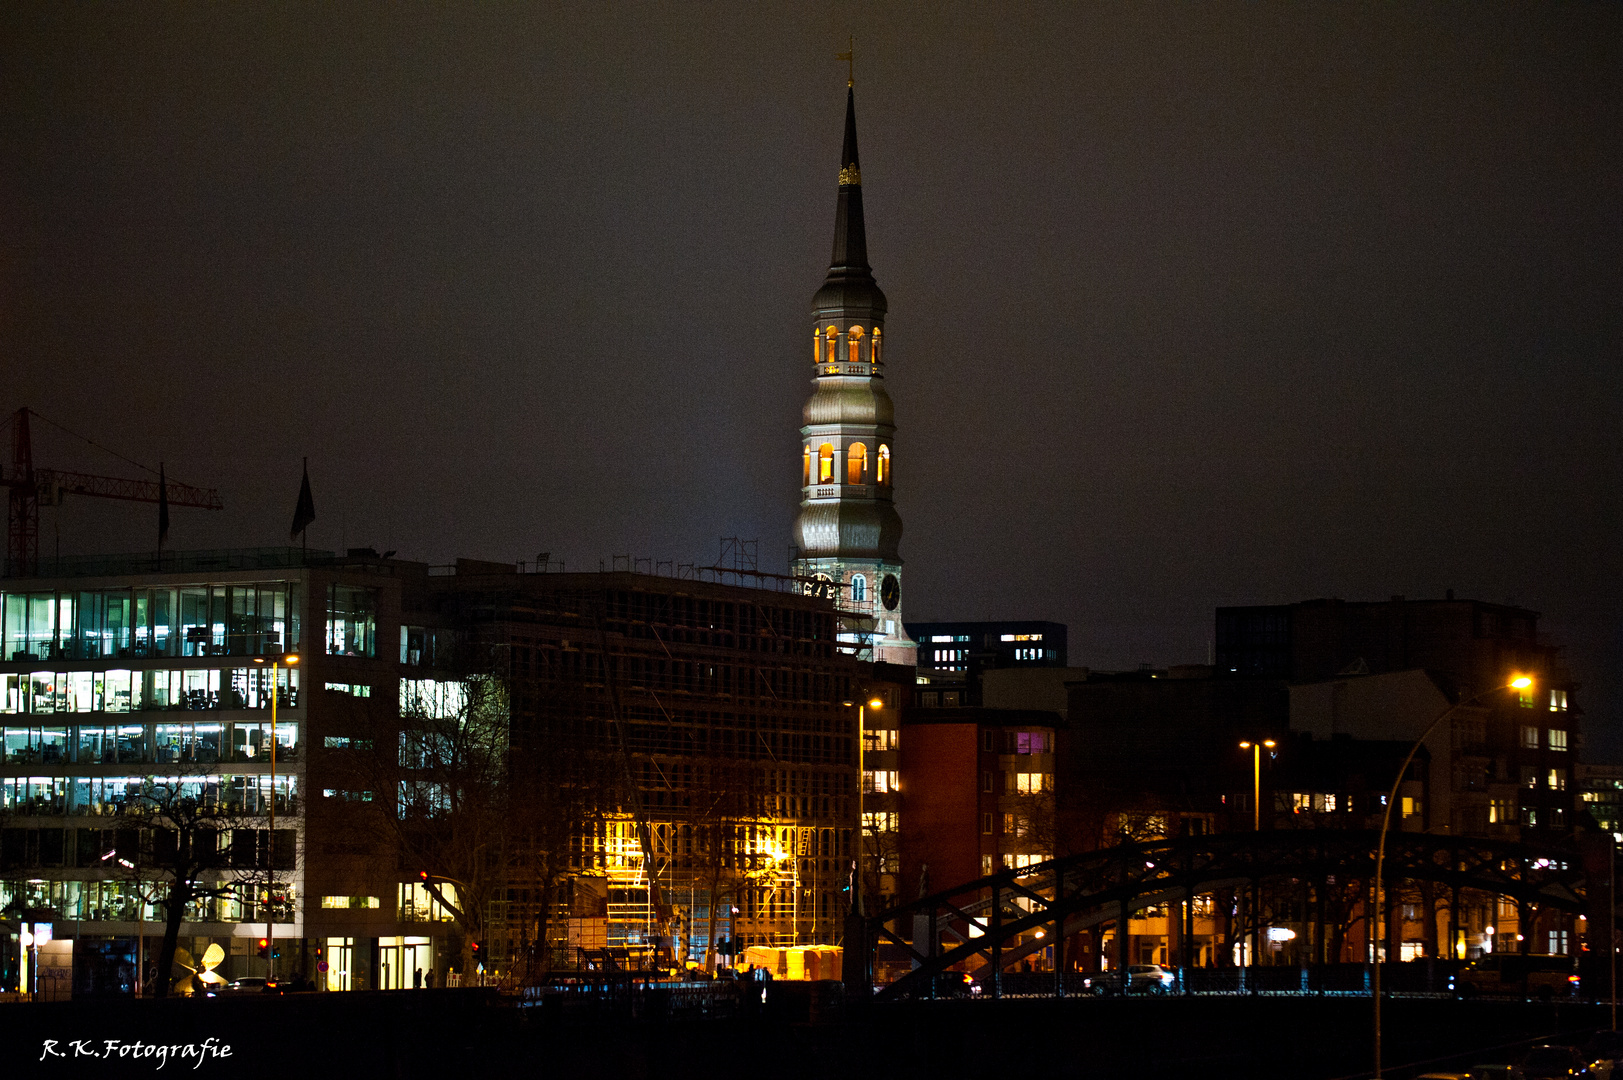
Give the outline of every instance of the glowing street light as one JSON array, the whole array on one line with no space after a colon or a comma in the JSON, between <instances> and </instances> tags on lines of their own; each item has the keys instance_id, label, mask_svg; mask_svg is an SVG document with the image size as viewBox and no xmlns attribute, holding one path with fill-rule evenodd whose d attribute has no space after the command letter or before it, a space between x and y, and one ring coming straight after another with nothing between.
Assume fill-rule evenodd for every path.
<instances>
[{"instance_id":1,"label":"glowing street light","mask_svg":"<svg viewBox=\"0 0 1623 1080\"><path fill-rule=\"evenodd\" d=\"M858 800L859 823L856 870L852 902L857 915L865 915L862 884L861 861L863 847L862 839L866 832L865 795L866 772L865 767L865 740L866 736L865 715L867 709L883 710L884 700L877 696L872 696L864 702L843 701L845 707L857 706L858 710Z\"/></svg>"},{"instance_id":2,"label":"glowing street light","mask_svg":"<svg viewBox=\"0 0 1623 1080\"><path fill-rule=\"evenodd\" d=\"M1240 749L1245 750L1249 749L1253 752L1254 774L1254 830L1260 832L1260 755L1263 748L1274 749L1277 744L1275 740L1269 739L1264 739L1256 742L1250 741L1242 741L1238 744Z\"/></svg>"},{"instance_id":3,"label":"glowing street light","mask_svg":"<svg viewBox=\"0 0 1623 1080\"><path fill-rule=\"evenodd\" d=\"M1373 907L1368 924L1371 930L1370 938L1373 963L1372 993L1374 1022L1373 1029L1373 1077L1377 1080L1382 1076L1381 978L1384 958L1375 939L1383 909L1383 891L1382 887L1385 849L1393 805L1398 796L1398 791L1417 752L1436 727L1460 708L1505 689L1524 690L1533 685L1533 679L1526 675L1516 675L1504 684L1465 698L1445 708L1426 728L1412 746L1397 772L1385 804L1379 838L1373 890Z\"/></svg>"},{"instance_id":4,"label":"glowing street light","mask_svg":"<svg viewBox=\"0 0 1623 1080\"><path fill-rule=\"evenodd\" d=\"M274 906L272 902L274 895L275 805L276 726L277 716L279 669L284 664L291 669L300 662L300 657L295 653L289 653L271 662L271 709L269 767L270 790L268 804L269 846L266 859L267 869L267 898L266 905L267 939L274 936ZM274 949L269 950L267 973L268 979L274 979ZM264 658L255 657L255 663L265 664Z\"/></svg>"}]
</instances>

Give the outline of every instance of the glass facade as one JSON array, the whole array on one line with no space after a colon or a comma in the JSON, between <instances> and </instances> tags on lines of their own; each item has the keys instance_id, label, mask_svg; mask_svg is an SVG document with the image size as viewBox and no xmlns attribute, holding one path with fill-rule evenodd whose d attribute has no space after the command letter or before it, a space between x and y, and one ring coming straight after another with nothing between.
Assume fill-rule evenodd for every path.
<instances>
[{"instance_id":1,"label":"glass facade","mask_svg":"<svg viewBox=\"0 0 1623 1080\"><path fill-rule=\"evenodd\" d=\"M0 880L0 907L19 906L52 912L57 920L92 922L163 922L164 911L149 883L120 880L87 881L73 880ZM297 903L297 893L284 891L282 903L266 903L251 883L243 883L238 890L223 896L195 900L188 906L185 921L196 923L287 923L288 902Z\"/></svg>"},{"instance_id":2,"label":"glass facade","mask_svg":"<svg viewBox=\"0 0 1623 1080\"><path fill-rule=\"evenodd\" d=\"M112 816L139 806L141 793L154 777L140 775L96 777L68 776L0 776L0 814L45 817ZM222 805L247 813L262 813L269 808L272 789L270 776L223 773L155 779L179 787L183 793L210 805ZM299 813L299 778L278 772L274 787L277 813L291 815Z\"/></svg>"},{"instance_id":3,"label":"glass facade","mask_svg":"<svg viewBox=\"0 0 1623 1080\"><path fill-rule=\"evenodd\" d=\"M169 764L264 763L270 758L271 728L268 720L257 718L249 720L173 720L166 722L104 722L63 724L8 720L0 724L0 747L3 764L90 765L133 763ZM285 719L274 728L277 762L298 762L300 755L299 722Z\"/></svg>"},{"instance_id":4,"label":"glass facade","mask_svg":"<svg viewBox=\"0 0 1623 1080\"><path fill-rule=\"evenodd\" d=\"M334 584L329 586L326 625L326 652L336 655L371 657L376 654L376 620L378 589L364 587Z\"/></svg>"},{"instance_id":5,"label":"glass facade","mask_svg":"<svg viewBox=\"0 0 1623 1080\"><path fill-rule=\"evenodd\" d=\"M272 697L272 669L258 665L238 668L132 669L112 668L100 671L35 671L0 674L0 714L123 713L153 711L269 710ZM275 694L280 708L293 708L299 705L299 674L297 668L277 668Z\"/></svg>"},{"instance_id":6,"label":"glass facade","mask_svg":"<svg viewBox=\"0 0 1623 1080\"><path fill-rule=\"evenodd\" d=\"M240 584L77 591L9 592L0 595L0 655L9 662L39 660L88 660L115 658L277 655L299 644L299 600L296 583L277 581Z\"/></svg>"}]
</instances>

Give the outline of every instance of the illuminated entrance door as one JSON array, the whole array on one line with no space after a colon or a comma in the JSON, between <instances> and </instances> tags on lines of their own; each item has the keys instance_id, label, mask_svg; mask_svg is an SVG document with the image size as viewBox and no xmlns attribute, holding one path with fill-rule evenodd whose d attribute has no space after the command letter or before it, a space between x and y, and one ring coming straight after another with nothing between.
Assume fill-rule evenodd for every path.
<instances>
[{"instance_id":1,"label":"illuminated entrance door","mask_svg":"<svg viewBox=\"0 0 1623 1080\"><path fill-rule=\"evenodd\" d=\"M403 938L401 971L405 986L414 988L419 985L417 972L421 972L424 981L433 970L434 956L431 940L426 937L408 937Z\"/></svg>"},{"instance_id":2,"label":"illuminated entrance door","mask_svg":"<svg viewBox=\"0 0 1623 1080\"><path fill-rule=\"evenodd\" d=\"M378 975L377 988L385 990L404 989L406 984L402 983L401 946L402 939L397 936L392 937L379 937L378 942Z\"/></svg>"},{"instance_id":3,"label":"illuminated entrance door","mask_svg":"<svg viewBox=\"0 0 1623 1080\"><path fill-rule=\"evenodd\" d=\"M327 937L326 959L328 967L326 974L328 991L346 991L351 989L351 973L354 957L354 949L355 939L350 937Z\"/></svg>"},{"instance_id":4,"label":"illuminated entrance door","mask_svg":"<svg viewBox=\"0 0 1623 1080\"><path fill-rule=\"evenodd\" d=\"M378 938L378 988L388 990L412 989L421 986L419 979L432 970L433 955L430 938L394 936Z\"/></svg>"}]
</instances>

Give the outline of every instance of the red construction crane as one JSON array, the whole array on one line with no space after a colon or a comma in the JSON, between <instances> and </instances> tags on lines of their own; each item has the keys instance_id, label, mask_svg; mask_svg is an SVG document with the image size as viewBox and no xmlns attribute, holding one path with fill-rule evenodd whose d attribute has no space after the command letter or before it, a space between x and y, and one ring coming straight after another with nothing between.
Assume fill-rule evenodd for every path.
<instances>
[{"instance_id":1,"label":"red construction crane","mask_svg":"<svg viewBox=\"0 0 1623 1080\"><path fill-rule=\"evenodd\" d=\"M31 410L24 406L13 415L12 464L8 470L0 466L0 486L9 488L7 576L27 576L37 574L39 537L39 505L59 505L64 495L73 494L150 503L161 502L166 487L168 505L218 510L224 508L218 492L169 481L162 483L92 475L76 472L34 467L29 420Z\"/></svg>"}]
</instances>

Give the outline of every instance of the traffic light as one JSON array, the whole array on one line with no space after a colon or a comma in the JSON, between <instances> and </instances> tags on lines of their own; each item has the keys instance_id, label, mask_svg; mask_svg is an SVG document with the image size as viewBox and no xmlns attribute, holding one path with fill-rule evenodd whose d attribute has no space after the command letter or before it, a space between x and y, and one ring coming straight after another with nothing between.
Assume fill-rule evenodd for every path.
<instances>
[{"instance_id":1,"label":"traffic light","mask_svg":"<svg viewBox=\"0 0 1623 1080\"><path fill-rule=\"evenodd\" d=\"M268 959L270 955L270 943L268 938L260 938L258 941L258 954L260 958Z\"/></svg>"},{"instance_id":2,"label":"traffic light","mask_svg":"<svg viewBox=\"0 0 1623 1080\"><path fill-rule=\"evenodd\" d=\"M421 881L425 883L428 883L430 879L430 874L425 870L421 870L418 875Z\"/></svg>"},{"instance_id":3,"label":"traffic light","mask_svg":"<svg viewBox=\"0 0 1623 1080\"><path fill-rule=\"evenodd\" d=\"M483 944L476 940L471 942L470 948L473 955L476 960L479 959L483 950Z\"/></svg>"}]
</instances>

